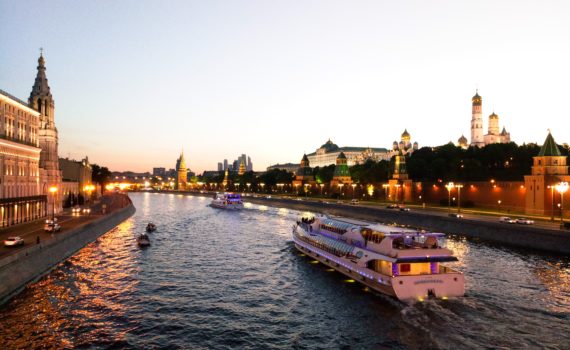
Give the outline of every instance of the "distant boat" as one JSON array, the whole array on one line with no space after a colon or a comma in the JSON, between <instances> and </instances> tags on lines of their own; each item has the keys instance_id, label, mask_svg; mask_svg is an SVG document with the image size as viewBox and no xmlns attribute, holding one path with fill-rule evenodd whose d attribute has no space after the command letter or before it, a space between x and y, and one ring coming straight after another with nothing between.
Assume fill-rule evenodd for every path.
<instances>
[{"instance_id":1,"label":"distant boat","mask_svg":"<svg viewBox=\"0 0 570 350\"><path fill-rule=\"evenodd\" d=\"M136 239L139 246L143 247L151 245L150 244L150 240L147 234L145 233L141 233L143 234L138 235Z\"/></svg>"},{"instance_id":2,"label":"distant boat","mask_svg":"<svg viewBox=\"0 0 570 350\"><path fill-rule=\"evenodd\" d=\"M244 206L240 194L228 193L217 193L209 206L222 209L231 209L236 210L243 209Z\"/></svg>"},{"instance_id":3,"label":"distant boat","mask_svg":"<svg viewBox=\"0 0 570 350\"><path fill-rule=\"evenodd\" d=\"M151 222L149 222L146 227L146 231L149 232L154 232L156 229L157 228L155 224Z\"/></svg>"}]
</instances>

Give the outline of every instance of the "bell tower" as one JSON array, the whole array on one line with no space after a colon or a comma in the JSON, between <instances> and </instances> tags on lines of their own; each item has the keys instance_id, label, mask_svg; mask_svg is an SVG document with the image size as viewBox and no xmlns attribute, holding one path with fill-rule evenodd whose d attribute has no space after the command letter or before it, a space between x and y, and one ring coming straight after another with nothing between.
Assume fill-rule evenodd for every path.
<instances>
[{"instance_id":1,"label":"bell tower","mask_svg":"<svg viewBox=\"0 0 570 350\"><path fill-rule=\"evenodd\" d=\"M54 196L53 202L48 201L49 205L56 202L55 212L61 211L61 173L59 169L58 148L58 132L55 123L55 104L50 89L46 75L45 59L42 52L38 60L37 73L28 102L30 107L34 109L40 113L40 119L38 133L39 148L41 148L40 157L40 184L43 194ZM55 194L50 194L49 187L57 187Z\"/></svg>"},{"instance_id":2,"label":"bell tower","mask_svg":"<svg viewBox=\"0 0 570 350\"><path fill-rule=\"evenodd\" d=\"M477 89L475 94L472 99L472 109L471 132L471 146L485 147L484 138L483 124L482 111L482 97L478 93Z\"/></svg>"}]
</instances>

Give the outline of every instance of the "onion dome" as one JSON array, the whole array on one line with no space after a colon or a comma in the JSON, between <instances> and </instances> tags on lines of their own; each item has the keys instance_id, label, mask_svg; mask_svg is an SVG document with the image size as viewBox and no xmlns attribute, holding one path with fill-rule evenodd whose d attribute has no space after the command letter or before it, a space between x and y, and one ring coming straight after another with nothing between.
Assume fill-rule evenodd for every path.
<instances>
[{"instance_id":1,"label":"onion dome","mask_svg":"<svg viewBox=\"0 0 570 350\"><path fill-rule=\"evenodd\" d=\"M482 98L479 94L478 96L478 90L477 88L476 93L473 97L472 100L473 105L481 105L482 103Z\"/></svg>"},{"instance_id":2,"label":"onion dome","mask_svg":"<svg viewBox=\"0 0 570 350\"><path fill-rule=\"evenodd\" d=\"M498 115L493 112L490 116L489 114L489 119L497 119L499 118Z\"/></svg>"},{"instance_id":3,"label":"onion dome","mask_svg":"<svg viewBox=\"0 0 570 350\"><path fill-rule=\"evenodd\" d=\"M468 140L467 139L463 134L458 140L458 142L460 145L465 144L467 144Z\"/></svg>"},{"instance_id":4,"label":"onion dome","mask_svg":"<svg viewBox=\"0 0 570 350\"><path fill-rule=\"evenodd\" d=\"M401 136L401 139L404 140L410 140L410 135L407 130L408 129L405 129Z\"/></svg>"},{"instance_id":5,"label":"onion dome","mask_svg":"<svg viewBox=\"0 0 570 350\"><path fill-rule=\"evenodd\" d=\"M328 152L333 152L339 149L338 145L335 144L329 139L326 143L321 146L320 149L325 149L327 153Z\"/></svg>"},{"instance_id":6,"label":"onion dome","mask_svg":"<svg viewBox=\"0 0 570 350\"><path fill-rule=\"evenodd\" d=\"M398 147L398 143L399 142L395 141L393 143L393 150L397 150L399 146Z\"/></svg>"}]
</instances>

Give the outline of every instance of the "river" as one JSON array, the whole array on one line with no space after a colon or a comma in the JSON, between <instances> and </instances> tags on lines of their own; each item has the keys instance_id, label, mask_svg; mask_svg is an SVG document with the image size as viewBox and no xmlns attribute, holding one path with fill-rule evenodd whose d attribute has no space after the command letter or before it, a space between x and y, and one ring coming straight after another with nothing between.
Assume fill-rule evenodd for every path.
<instances>
[{"instance_id":1,"label":"river","mask_svg":"<svg viewBox=\"0 0 570 350\"><path fill-rule=\"evenodd\" d=\"M291 226L302 213L284 208L250 205L243 211L233 212L209 208L209 198L166 194L137 193L130 194L138 213L58 266L44 278L28 287L0 310L0 349L24 348L227 349L417 349L538 348L561 349L570 347L570 258L499 247L458 237L448 237L447 246L453 250L460 261L449 265L465 273L466 279L466 297L448 300L430 300L407 305L366 289L296 251L290 238ZM157 222L158 230L151 234L152 246L146 249L138 248L134 236L143 231L147 221Z\"/></svg>"}]
</instances>

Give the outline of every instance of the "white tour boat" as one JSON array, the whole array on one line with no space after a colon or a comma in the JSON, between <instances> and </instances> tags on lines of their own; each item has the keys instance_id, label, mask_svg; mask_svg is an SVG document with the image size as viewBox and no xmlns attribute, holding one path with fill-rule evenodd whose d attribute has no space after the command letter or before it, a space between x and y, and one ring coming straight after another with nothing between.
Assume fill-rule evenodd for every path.
<instances>
[{"instance_id":1,"label":"white tour boat","mask_svg":"<svg viewBox=\"0 0 570 350\"><path fill-rule=\"evenodd\" d=\"M224 209L235 209L233 210L242 209L244 206L240 194L228 193L216 193L210 205L212 207Z\"/></svg>"},{"instance_id":2,"label":"white tour boat","mask_svg":"<svg viewBox=\"0 0 570 350\"><path fill-rule=\"evenodd\" d=\"M375 290L406 302L417 300L422 301L427 297L446 298L463 296L465 292L463 274L439 264L445 262L457 261L450 250L442 246L439 240L445 234L426 232L336 217L318 216L310 219L304 218L293 226L293 241L298 250L353 279Z\"/></svg>"}]
</instances>

